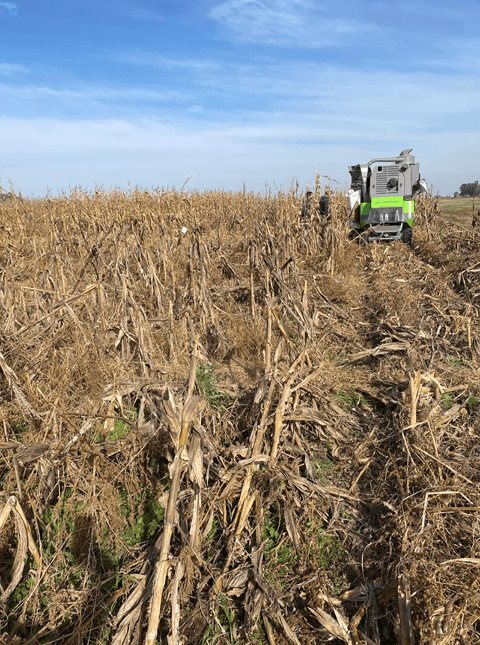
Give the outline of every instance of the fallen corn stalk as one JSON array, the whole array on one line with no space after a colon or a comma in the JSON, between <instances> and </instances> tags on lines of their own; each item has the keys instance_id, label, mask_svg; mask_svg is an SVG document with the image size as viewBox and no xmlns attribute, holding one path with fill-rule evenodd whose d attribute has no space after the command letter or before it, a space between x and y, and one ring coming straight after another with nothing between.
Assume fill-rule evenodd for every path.
<instances>
[{"instance_id":1,"label":"fallen corn stalk","mask_svg":"<svg viewBox=\"0 0 480 645\"><path fill-rule=\"evenodd\" d=\"M37 571L40 572L41 568L41 558L32 536L31 530L23 510L19 502L15 496L10 496L0 512L0 531L4 526L11 514L13 517L18 538L18 543L11 574L11 581L5 590L3 590L0 596L0 605L4 604L20 582L27 559L28 552L29 550L37 566Z\"/></svg>"}]
</instances>

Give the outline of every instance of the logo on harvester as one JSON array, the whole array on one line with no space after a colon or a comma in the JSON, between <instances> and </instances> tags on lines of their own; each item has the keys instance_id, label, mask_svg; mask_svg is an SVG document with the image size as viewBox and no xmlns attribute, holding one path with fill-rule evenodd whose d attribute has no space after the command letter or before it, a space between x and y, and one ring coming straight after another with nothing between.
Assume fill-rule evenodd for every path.
<instances>
[{"instance_id":1,"label":"logo on harvester","mask_svg":"<svg viewBox=\"0 0 480 645\"><path fill-rule=\"evenodd\" d=\"M5 15L5 12L1 10L6 9L6 14L8 18L12 18L12 19L17 17L19 12L16 3L10 2L0 2L0 18Z\"/></svg>"}]
</instances>

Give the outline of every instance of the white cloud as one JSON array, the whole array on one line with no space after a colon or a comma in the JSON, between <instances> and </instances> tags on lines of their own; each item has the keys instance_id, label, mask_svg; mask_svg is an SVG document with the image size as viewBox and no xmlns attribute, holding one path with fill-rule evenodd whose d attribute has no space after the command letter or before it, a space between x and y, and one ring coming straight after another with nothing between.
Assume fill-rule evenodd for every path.
<instances>
[{"instance_id":1,"label":"white cloud","mask_svg":"<svg viewBox=\"0 0 480 645\"><path fill-rule=\"evenodd\" d=\"M242 126L233 121L222 125L203 124L191 116L187 119L129 121L125 120L70 121L49 119L1 119L3 166L0 171L3 182L11 178L15 189L25 194L44 194L48 185L54 191L76 185L92 188L97 184L107 186L134 184L142 186L180 186L190 174L196 176L189 184L189 188L238 190L245 181L248 190L261 191L266 184L276 187L286 187L296 177L301 185L313 181L316 171L348 183L347 166L383 155L393 155L410 146L421 165L422 176L443 194L453 193L463 181L470 180L467 170L478 166L479 137L467 132L446 131L441 134L425 132L415 125L380 122L373 116L356 115L350 118L333 115L302 120L297 113L292 124L285 121L286 115L274 115L268 119L251 117L249 125Z\"/></svg>"},{"instance_id":2,"label":"white cloud","mask_svg":"<svg viewBox=\"0 0 480 645\"><path fill-rule=\"evenodd\" d=\"M344 42L346 38L361 32L376 30L375 26L353 17L334 18L328 9L323 10L319 5L308 0L227 0L211 10L210 17L232 34L234 39L246 42L255 42L274 45L294 45L298 47L313 48L332 46Z\"/></svg>"},{"instance_id":3,"label":"white cloud","mask_svg":"<svg viewBox=\"0 0 480 645\"><path fill-rule=\"evenodd\" d=\"M29 69L23 65L18 64L4 63L0 63L0 75L10 76L14 76L18 74L26 74L30 73L30 69Z\"/></svg>"},{"instance_id":4,"label":"white cloud","mask_svg":"<svg viewBox=\"0 0 480 645\"><path fill-rule=\"evenodd\" d=\"M450 72L455 69L457 78L469 78L475 76L480 76L480 58L478 54L480 47L479 39L467 38L465 37L461 39L445 38L437 45L438 55L425 58L422 62L424 66L431 68L436 68Z\"/></svg>"},{"instance_id":5,"label":"white cloud","mask_svg":"<svg viewBox=\"0 0 480 645\"><path fill-rule=\"evenodd\" d=\"M204 73L213 72L219 70L222 66L220 62L215 60L198 58L189 58L182 55L177 58L160 54L149 52L132 52L128 53L117 53L111 54L108 58L117 62L129 64L137 66L145 66L174 71L177 70L190 70L196 73Z\"/></svg>"},{"instance_id":6,"label":"white cloud","mask_svg":"<svg viewBox=\"0 0 480 645\"><path fill-rule=\"evenodd\" d=\"M469 43L457 52L457 58L449 57L448 64L441 71L437 70L438 60L423 58L421 69L400 71L387 69L375 64L362 69L357 66L274 59L270 57L257 58L255 63L226 61L222 64L212 59L173 58L146 52L115 54L115 60L140 66L151 66L173 71L182 71L178 78L170 77L171 86L183 87L196 95L196 101L201 102L205 112L214 112L219 116L224 108L232 114L231 98L238 99L236 113L242 112L242 106L253 97L258 110L267 113L274 111L289 111L293 113L353 115L362 114L381 121L402 122L431 123L431 114L454 114L480 108L476 69L462 67L462 62L473 60L473 46Z\"/></svg>"},{"instance_id":7,"label":"white cloud","mask_svg":"<svg viewBox=\"0 0 480 645\"><path fill-rule=\"evenodd\" d=\"M10 95L25 100L37 100L50 98L66 102L73 101L87 102L92 101L101 101L113 103L121 101L159 101L159 102L190 98L189 94L172 90L160 91L144 89L130 88L86 87L75 89L56 89L48 86L0 84L0 92L5 96Z\"/></svg>"},{"instance_id":8,"label":"white cloud","mask_svg":"<svg viewBox=\"0 0 480 645\"><path fill-rule=\"evenodd\" d=\"M6 9L8 17L10 18L14 18L18 16L18 8L16 4L17 3L9 2L0 2L0 8L2 8Z\"/></svg>"}]
</instances>

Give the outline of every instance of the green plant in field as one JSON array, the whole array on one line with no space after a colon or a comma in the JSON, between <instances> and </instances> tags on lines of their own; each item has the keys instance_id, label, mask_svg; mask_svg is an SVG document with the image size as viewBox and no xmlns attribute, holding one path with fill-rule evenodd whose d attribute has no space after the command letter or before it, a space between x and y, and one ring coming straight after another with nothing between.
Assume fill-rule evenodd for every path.
<instances>
[{"instance_id":1,"label":"green plant in field","mask_svg":"<svg viewBox=\"0 0 480 645\"><path fill-rule=\"evenodd\" d=\"M68 487L60 497L55 507L48 508L43 515L42 519L46 534L47 544L55 547L54 538L64 531L71 535L75 529L75 518L81 511L85 509L86 504L79 501L72 503L68 502L73 495L73 491Z\"/></svg>"},{"instance_id":2,"label":"green plant in field","mask_svg":"<svg viewBox=\"0 0 480 645\"><path fill-rule=\"evenodd\" d=\"M456 357L452 356L449 356L448 359L449 365L454 366L463 363L463 359L461 358Z\"/></svg>"},{"instance_id":3,"label":"green plant in field","mask_svg":"<svg viewBox=\"0 0 480 645\"><path fill-rule=\"evenodd\" d=\"M214 365L206 364L208 365L198 365L196 371L196 380L200 392L208 401L211 407L218 411L223 411L233 402L232 398L226 394L219 391L217 385L219 380L215 373L218 368Z\"/></svg>"},{"instance_id":4,"label":"green plant in field","mask_svg":"<svg viewBox=\"0 0 480 645\"><path fill-rule=\"evenodd\" d=\"M277 522L274 522L273 516L269 510L265 514L264 522L262 528L262 540L264 547L264 551L267 556L271 555L274 551L280 539L280 528Z\"/></svg>"},{"instance_id":5,"label":"green plant in field","mask_svg":"<svg viewBox=\"0 0 480 645\"><path fill-rule=\"evenodd\" d=\"M221 526L220 522L216 516L214 516L211 528L205 540L206 544L211 544L215 539L221 531Z\"/></svg>"},{"instance_id":6,"label":"green plant in field","mask_svg":"<svg viewBox=\"0 0 480 645\"><path fill-rule=\"evenodd\" d=\"M306 530L307 534L310 538L309 542L306 547L309 559L313 559L320 568L327 570L334 564L340 562L343 558L344 553L340 541L331 535L326 534L322 524L319 518L306 522Z\"/></svg>"},{"instance_id":7,"label":"green plant in field","mask_svg":"<svg viewBox=\"0 0 480 645\"><path fill-rule=\"evenodd\" d=\"M114 428L109 435L108 439L113 442L118 440L124 437L130 432L131 426L128 422L121 419L114 419ZM138 411L133 407L125 408L125 415L127 419L131 421L135 421L138 415Z\"/></svg>"},{"instance_id":8,"label":"green plant in field","mask_svg":"<svg viewBox=\"0 0 480 645\"><path fill-rule=\"evenodd\" d=\"M235 617L232 611L228 605L226 597L220 594L218 598L219 598L223 612L224 619L221 621L227 632L230 641L233 645L237 645L236 634L236 630Z\"/></svg>"},{"instance_id":9,"label":"green plant in field","mask_svg":"<svg viewBox=\"0 0 480 645\"><path fill-rule=\"evenodd\" d=\"M14 434L17 441L22 442L22 436L28 429L28 424L25 422L12 422L10 426Z\"/></svg>"},{"instance_id":10,"label":"green plant in field","mask_svg":"<svg viewBox=\"0 0 480 645\"><path fill-rule=\"evenodd\" d=\"M259 633L250 634L250 640L256 645L267 645L267 638L263 628L262 626Z\"/></svg>"},{"instance_id":11,"label":"green plant in field","mask_svg":"<svg viewBox=\"0 0 480 645\"><path fill-rule=\"evenodd\" d=\"M43 548L43 555L46 560L51 559L54 564L50 569L50 574L38 589L40 595L39 608L41 612L47 614L52 594L62 587L74 590L78 590L82 587L85 574L84 570L79 566L73 543L65 537L74 535L76 530L76 518L86 506L81 499L74 498L72 489L67 488L60 497L56 505L49 508L44 512L40 526L40 536ZM12 612L16 611L21 603L27 598L34 585L35 581L33 577L28 576L17 585L9 600L12 604ZM62 543L61 549L58 542Z\"/></svg>"},{"instance_id":12,"label":"green plant in field","mask_svg":"<svg viewBox=\"0 0 480 645\"><path fill-rule=\"evenodd\" d=\"M466 404L467 409L469 414L472 414L477 406L478 406L480 401L479 400L476 396L472 395L467 399Z\"/></svg>"},{"instance_id":13,"label":"green plant in field","mask_svg":"<svg viewBox=\"0 0 480 645\"><path fill-rule=\"evenodd\" d=\"M114 442L127 436L131 429L131 425L128 421L135 421L138 416L138 411L134 406L124 408L124 418L116 418L114 421L114 426L112 431L108 435L108 441ZM104 437L101 433L99 428L95 423L93 430L93 438L96 443L102 443L105 441Z\"/></svg>"},{"instance_id":14,"label":"green plant in field","mask_svg":"<svg viewBox=\"0 0 480 645\"><path fill-rule=\"evenodd\" d=\"M334 399L339 405L343 409L347 411L358 406L361 403L366 406L370 405L364 395L357 393L353 387L348 391L336 390Z\"/></svg>"},{"instance_id":15,"label":"green plant in field","mask_svg":"<svg viewBox=\"0 0 480 645\"><path fill-rule=\"evenodd\" d=\"M334 475L337 470L337 464L331 460L330 460L328 456L324 456L323 458L312 459L311 461L313 469L318 478L322 481L323 484L328 485L329 483L328 476Z\"/></svg>"},{"instance_id":16,"label":"green plant in field","mask_svg":"<svg viewBox=\"0 0 480 645\"><path fill-rule=\"evenodd\" d=\"M217 639L221 637L221 633L219 634L216 633L214 625L210 624L205 631L202 638L201 645L213 645Z\"/></svg>"},{"instance_id":17,"label":"green plant in field","mask_svg":"<svg viewBox=\"0 0 480 645\"><path fill-rule=\"evenodd\" d=\"M441 403L442 407L446 410L450 409L453 405L453 397L451 393L449 392L445 392L442 396Z\"/></svg>"},{"instance_id":18,"label":"green plant in field","mask_svg":"<svg viewBox=\"0 0 480 645\"><path fill-rule=\"evenodd\" d=\"M231 645L240 645L236 637L237 632L237 628L235 616L228 603L227 599L223 594L218 594L216 604L216 619L215 623L209 625L204 633L201 641L201 645L214 645L220 638L224 643L226 637Z\"/></svg>"},{"instance_id":19,"label":"green plant in field","mask_svg":"<svg viewBox=\"0 0 480 645\"><path fill-rule=\"evenodd\" d=\"M346 511L345 511L343 507L340 507L339 512L340 517L346 521L354 521L354 519L352 515Z\"/></svg>"},{"instance_id":20,"label":"green plant in field","mask_svg":"<svg viewBox=\"0 0 480 645\"><path fill-rule=\"evenodd\" d=\"M28 577L27 579L19 583L13 592L11 596L11 600L15 606L19 605L28 595L33 586L35 581L33 577Z\"/></svg>"},{"instance_id":21,"label":"green plant in field","mask_svg":"<svg viewBox=\"0 0 480 645\"><path fill-rule=\"evenodd\" d=\"M280 322L284 329L289 339L295 342L298 340L299 332L299 325L298 321L294 318L290 319L280 319Z\"/></svg>"},{"instance_id":22,"label":"green plant in field","mask_svg":"<svg viewBox=\"0 0 480 645\"><path fill-rule=\"evenodd\" d=\"M278 509L266 511L262 528L262 540L265 557L265 578L271 582L271 584L286 587L288 583L294 576L291 565L298 561L298 556L295 552L294 548L288 537L283 520L278 512Z\"/></svg>"},{"instance_id":23,"label":"green plant in field","mask_svg":"<svg viewBox=\"0 0 480 645\"><path fill-rule=\"evenodd\" d=\"M135 505L131 512L127 505L123 505L121 511L123 516L126 517L133 515L133 524L128 526L122 536L125 543L132 547L149 541L157 535L159 527L163 525L164 519L164 508L156 501L154 493L152 491L144 489L137 497L135 501Z\"/></svg>"},{"instance_id":24,"label":"green plant in field","mask_svg":"<svg viewBox=\"0 0 480 645\"><path fill-rule=\"evenodd\" d=\"M327 354L327 358L331 363L336 364L340 363L347 360L349 355L343 352L337 353L339 354L329 353ZM346 365L344 369L347 369L348 365L347 367ZM350 371L350 368L347 370Z\"/></svg>"},{"instance_id":25,"label":"green plant in field","mask_svg":"<svg viewBox=\"0 0 480 645\"><path fill-rule=\"evenodd\" d=\"M334 572L332 577L330 586L328 590L328 593L333 596L337 596L339 595L341 590L340 577L337 572Z\"/></svg>"}]
</instances>

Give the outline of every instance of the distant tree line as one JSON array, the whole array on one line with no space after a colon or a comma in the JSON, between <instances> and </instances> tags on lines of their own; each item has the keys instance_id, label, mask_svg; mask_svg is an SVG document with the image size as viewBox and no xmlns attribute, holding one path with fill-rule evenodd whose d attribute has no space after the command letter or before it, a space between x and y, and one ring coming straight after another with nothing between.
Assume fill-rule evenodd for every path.
<instances>
[{"instance_id":1,"label":"distant tree line","mask_svg":"<svg viewBox=\"0 0 480 645\"><path fill-rule=\"evenodd\" d=\"M460 197L467 197L480 196L480 185L478 180L471 183L465 183L460 186Z\"/></svg>"}]
</instances>

